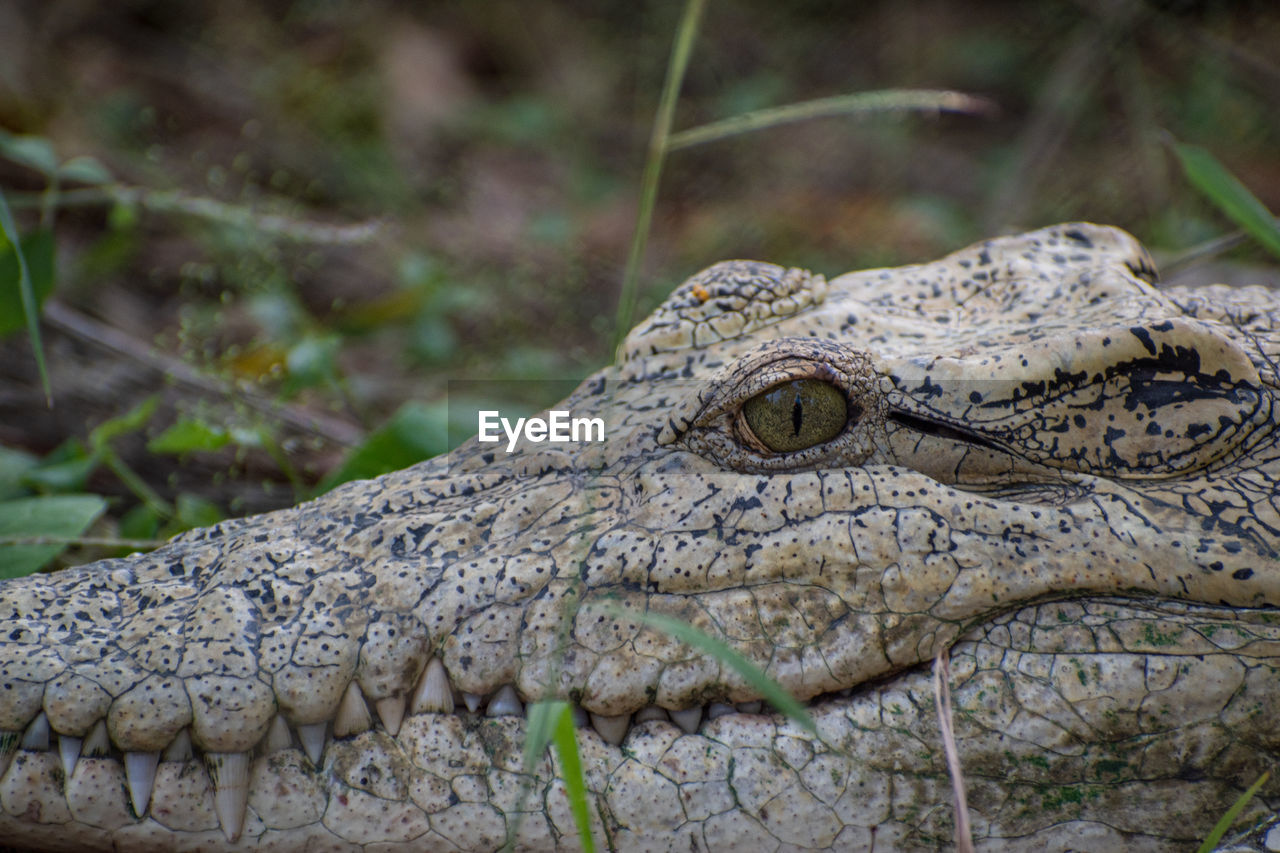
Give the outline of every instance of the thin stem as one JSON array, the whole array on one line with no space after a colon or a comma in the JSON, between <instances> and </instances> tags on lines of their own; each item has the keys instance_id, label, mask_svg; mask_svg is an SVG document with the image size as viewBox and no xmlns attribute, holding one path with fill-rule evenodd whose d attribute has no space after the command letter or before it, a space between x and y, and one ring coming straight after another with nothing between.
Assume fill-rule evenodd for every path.
<instances>
[{"instance_id":1,"label":"thin stem","mask_svg":"<svg viewBox=\"0 0 1280 853\"><path fill-rule=\"evenodd\" d=\"M973 853L974 849L964 781L954 734L950 687L949 648L943 647L935 657L933 680L936 705L946 761L953 789L955 810L955 839L958 853Z\"/></svg>"},{"instance_id":2,"label":"thin stem","mask_svg":"<svg viewBox=\"0 0 1280 853\"><path fill-rule=\"evenodd\" d=\"M990 100L948 90L905 90L892 89L835 96L757 110L681 131L671 135L667 142L667 150L671 151L775 126L816 118L870 112L909 111L942 112L988 115L996 113L996 105Z\"/></svg>"},{"instance_id":3,"label":"thin stem","mask_svg":"<svg viewBox=\"0 0 1280 853\"><path fill-rule=\"evenodd\" d=\"M164 544L166 540L160 539L102 537L17 536L0 536L0 546L93 546L131 548L142 550L152 550Z\"/></svg>"},{"instance_id":4,"label":"thin stem","mask_svg":"<svg viewBox=\"0 0 1280 853\"><path fill-rule=\"evenodd\" d=\"M111 449L104 446L99 452L101 460L121 481L126 487L157 515L167 519L175 515L174 507L156 492Z\"/></svg>"},{"instance_id":5,"label":"thin stem","mask_svg":"<svg viewBox=\"0 0 1280 853\"><path fill-rule=\"evenodd\" d=\"M176 190L152 190L118 184L70 190L57 194L56 207L94 207L115 204L138 207L153 213L186 215L231 226L240 227L299 242L326 244L351 244L368 242L383 232L383 223L377 220L346 224L326 224L294 219L278 214L261 213L247 206L232 204ZM47 192L37 193L14 193L12 204L16 208L46 207Z\"/></svg>"},{"instance_id":6,"label":"thin stem","mask_svg":"<svg viewBox=\"0 0 1280 853\"><path fill-rule=\"evenodd\" d=\"M54 300L45 303L45 320L50 326L104 350L123 356L160 373L167 379L205 394L231 397L257 411L343 447L353 447L363 440L365 431L348 421L320 412L314 412L292 404L280 402L235 383L204 373L183 361L131 336L120 330L97 321Z\"/></svg>"},{"instance_id":7,"label":"thin stem","mask_svg":"<svg viewBox=\"0 0 1280 853\"><path fill-rule=\"evenodd\" d=\"M646 247L662 169L666 154L676 105L706 0L687 0L677 32L651 134L642 181L640 202L636 225L631 244L615 322L615 348L631 327L636 301L637 282L641 260Z\"/></svg>"},{"instance_id":8,"label":"thin stem","mask_svg":"<svg viewBox=\"0 0 1280 853\"><path fill-rule=\"evenodd\" d=\"M50 380L45 359L39 321L39 309L36 303L29 269L23 250L19 233L13 219L5 194L0 189L0 231L11 245L19 270L19 291L28 333L45 397L47 407L52 408L53 402Z\"/></svg>"}]
</instances>

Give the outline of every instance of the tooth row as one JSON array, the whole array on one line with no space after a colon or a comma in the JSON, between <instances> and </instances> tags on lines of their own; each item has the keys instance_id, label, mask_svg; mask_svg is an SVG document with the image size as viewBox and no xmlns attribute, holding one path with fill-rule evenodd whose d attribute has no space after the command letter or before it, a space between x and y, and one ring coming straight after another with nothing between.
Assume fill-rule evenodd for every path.
<instances>
[{"instance_id":1,"label":"tooth row","mask_svg":"<svg viewBox=\"0 0 1280 853\"><path fill-rule=\"evenodd\" d=\"M411 695L397 694L376 700L372 707L384 729L393 736L398 734L406 714L453 713L459 702L474 714L482 709L485 716L524 716L524 705L512 685L503 685L490 696L454 691L441 660L432 657ZM315 766L320 766L327 737L348 738L372 729L375 720L358 681L350 682L331 720L291 726L282 714L275 714L257 748L265 755L294 747L295 741ZM41 711L23 731L0 731L0 777L6 773L17 750L48 751L55 739L61 765L68 779L75 773L79 759L121 755L113 750L105 720L100 719L81 737L52 731L47 715ZM695 733L701 723L732 712L758 713L763 705L759 701L734 704L719 703L682 710L668 710L652 705L631 714L609 716L574 708L578 726L590 726L608 743L620 746L632 726L656 720L673 722L687 733ZM236 842L244 829L251 753L204 751L203 761L213 786L215 812L228 842ZM122 760L133 814L140 818L147 815L160 761L185 763L196 757L188 727L181 729L163 750L146 751L124 750Z\"/></svg>"}]
</instances>

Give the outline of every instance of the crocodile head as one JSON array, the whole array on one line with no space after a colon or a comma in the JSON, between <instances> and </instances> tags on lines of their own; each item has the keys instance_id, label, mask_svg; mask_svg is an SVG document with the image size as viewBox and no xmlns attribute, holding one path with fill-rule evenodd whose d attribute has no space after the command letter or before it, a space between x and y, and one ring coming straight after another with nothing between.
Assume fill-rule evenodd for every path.
<instances>
[{"instance_id":1,"label":"crocodile head","mask_svg":"<svg viewBox=\"0 0 1280 853\"><path fill-rule=\"evenodd\" d=\"M519 848L573 848L580 842L551 757L525 773L523 701L562 697L580 708L579 740L596 836L621 849L935 848L951 836L951 796L928 662L949 651L951 704L976 838L995 846L1180 846L1203 835L1246 784L1280 755L1273 710L1280 698L1280 457L1276 412L1280 301L1263 289L1158 290L1147 253L1124 232L1080 223L986 242L930 264L824 278L763 263L719 263L686 282L625 340L616 367L591 377L556 410L604 422L603 442L471 441L447 457L340 489L300 507L188 533L156 552L7 583L0 591L0 825L7 843L43 849L495 849L515 827ZM817 734L772 711L737 670L645 623L646 612L672 616L731 646L809 706Z\"/></svg>"}]
</instances>

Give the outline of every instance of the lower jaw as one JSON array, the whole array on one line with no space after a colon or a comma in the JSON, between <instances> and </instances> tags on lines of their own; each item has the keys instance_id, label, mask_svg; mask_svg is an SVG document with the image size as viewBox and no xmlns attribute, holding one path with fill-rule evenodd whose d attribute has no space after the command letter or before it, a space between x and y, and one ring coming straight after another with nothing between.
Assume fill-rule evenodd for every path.
<instances>
[{"instance_id":1,"label":"lower jaw","mask_svg":"<svg viewBox=\"0 0 1280 853\"><path fill-rule=\"evenodd\" d=\"M524 718L463 713L410 715L395 738L378 729L328 743L318 769L296 744L248 761L242 823L236 844L229 841L208 771L208 758L160 762L147 815L139 820L131 811L124 767L116 758L81 758L67 779L56 752L19 751L0 784L0 839L16 849L127 850L217 849L342 850L497 850L513 833L517 849L581 849L558 759L544 754L529 774L523 768ZM621 849L772 849L786 845L814 849L934 850L953 841L952 785L945 767L928 672L916 670L849 696L822 697L809 708L822 739L776 713L732 713L704 722L695 734L662 719L634 724L617 747L584 727L577 741L597 846ZM1181 850L1201 837L1256 773L1231 762L1209 761L1186 778L1154 769L1152 756L1210 754L1215 731L1188 720L1090 745L1045 725L992 725L1001 707L1020 705L1012 687L1006 695L993 683L991 691L956 689L958 739L976 837L1009 846L1043 849L1057 842L1087 849L1126 849L1135 844ZM952 652L955 671L984 652L976 644L962 644ZM1255 764L1274 762L1276 756L1258 752ZM1239 733L1217 734L1239 744Z\"/></svg>"}]
</instances>

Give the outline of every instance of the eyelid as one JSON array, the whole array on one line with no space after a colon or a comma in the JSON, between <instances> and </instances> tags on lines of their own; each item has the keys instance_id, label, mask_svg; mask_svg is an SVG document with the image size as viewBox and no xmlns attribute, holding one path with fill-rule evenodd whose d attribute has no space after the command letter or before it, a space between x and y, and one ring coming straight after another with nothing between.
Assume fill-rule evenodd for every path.
<instances>
[{"instance_id":1,"label":"eyelid","mask_svg":"<svg viewBox=\"0 0 1280 853\"><path fill-rule=\"evenodd\" d=\"M847 395L848 378L828 364L789 357L759 368L734 387L725 389L725 393L717 395L715 404L705 409L702 417L694 423L702 423L726 413L732 412L736 414L749 399L791 381L808 379L826 382L838 388Z\"/></svg>"},{"instance_id":2,"label":"eyelid","mask_svg":"<svg viewBox=\"0 0 1280 853\"><path fill-rule=\"evenodd\" d=\"M722 369L704 387L676 407L657 437L659 445L679 444L723 467L753 472L805 470L824 466L861 464L872 452L872 427L884 419L888 379L875 370L870 354L827 340L804 338L772 341L737 362ZM744 402L756 395L792 379L813 379L830 383L844 394L849 405L863 415L856 428L848 428L828 441L807 448L785 452L761 451L744 443L736 427Z\"/></svg>"},{"instance_id":3,"label":"eyelid","mask_svg":"<svg viewBox=\"0 0 1280 853\"><path fill-rule=\"evenodd\" d=\"M656 443L667 446L677 441L691 429L705 428L716 419L736 410L750 397L791 379L811 378L829 382L842 390L851 398L866 388L872 372L870 354L828 340L809 338L785 338L768 342L737 361L723 367L674 407L667 422L659 431Z\"/></svg>"}]
</instances>

